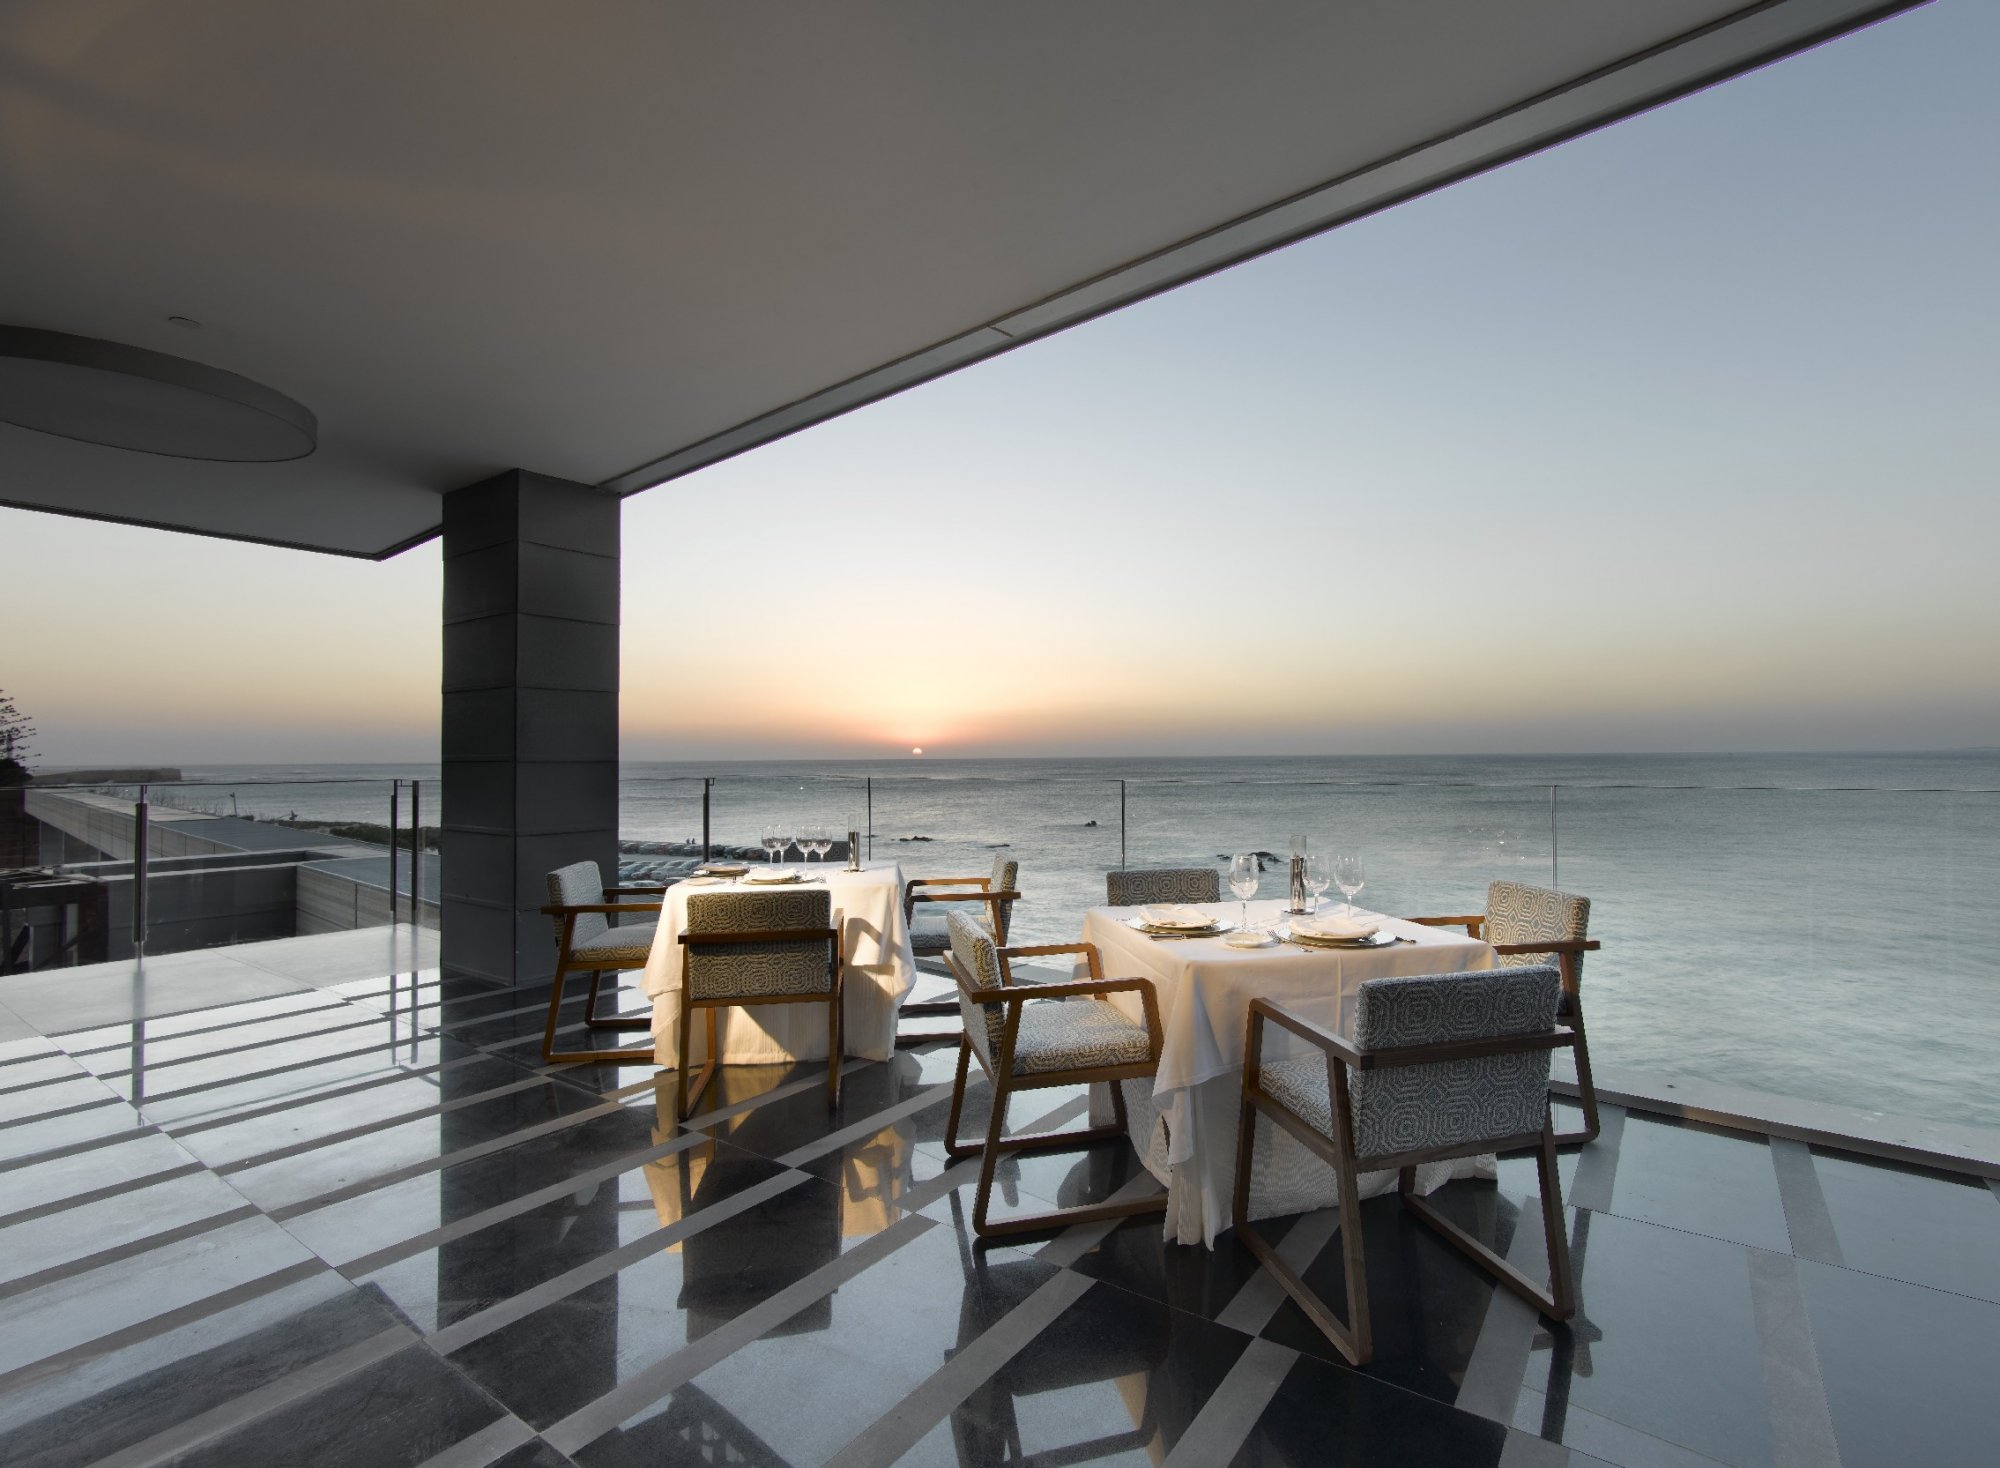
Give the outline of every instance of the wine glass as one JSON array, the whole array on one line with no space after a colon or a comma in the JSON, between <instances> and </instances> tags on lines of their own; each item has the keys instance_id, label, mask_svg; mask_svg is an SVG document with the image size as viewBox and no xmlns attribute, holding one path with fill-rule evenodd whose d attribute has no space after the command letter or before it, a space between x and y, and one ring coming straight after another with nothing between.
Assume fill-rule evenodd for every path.
<instances>
[{"instance_id":1,"label":"wine glass","mask_svg":"<svg viewBox=\"0 0 2000 1468\"><path fill-rule=\"evenodd\" d=\"M1319 854L1308 854L1306 868L1306 884L1312 899L1310 911L1316 914L1319 901L1331 884L1332 876L1327 857Z\"/></svg>"},{"instance_id":2,"label":"wine glass","mask_svg":"<svg viewBox=\"0 0 2000 1468\"><path fill-rule=\"evenodd\" d=\"M801 833L801 847L808 862L823 856L830 847L830 843L827 838L826 828L822 825L815 824L804 827Z\"/></svg>"},{"instance_id":3,"label":"wine glass","mask_svg":"<svg viewBox=\"0 0 2000 1468\"><path fill-rule=\"evenodd\" d=\"M1353 898L1366 886L1363 862L1358 856L1343 855L1335 858L1332 869L1333 881L1346 899L1347 912L1352 916L1356 911Z\"/></svg>"},{"instance_id":4,"label":"wine glass","mask_svg":"<svg viewBox=\"0 0 2000 1468\"><path fill-rule=\"evenodd\" d=\"M1247 906L1249 899L1255 895L1259 885L1260 873L1258 857L1253 853L1239 853L1233 857L1227 884L1241 902L1241 927L1248 929L1249 923Z\"/></svg>"},{"instance_id":5,"label":"wine glass","mask_svg":"<svg viewBox=\"0 0 2000 1468\"><path fill-rule=\"evenodd\" d=\"M760 842L767 853L767 862L773 865L777 862L779 853L789 844L789 838L778 825L772 825L765 827Z\"/></svg>"}]
</instances>

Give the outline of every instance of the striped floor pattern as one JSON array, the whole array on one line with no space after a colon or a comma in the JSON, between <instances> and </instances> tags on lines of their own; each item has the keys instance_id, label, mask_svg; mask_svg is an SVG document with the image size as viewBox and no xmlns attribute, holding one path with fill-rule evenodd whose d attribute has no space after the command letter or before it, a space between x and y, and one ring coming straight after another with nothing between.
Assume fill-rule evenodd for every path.
<instances>
[{"instance_id":1,"label":"striped floor pattern","mask_svg":"<svg viewBox=\"0 0 2000 1468\"><path fill-rule=\"evenodd\" d=\"M1379 1199L1362 1207L1379 1359L1351 1371L1232 1240L1211 1251L1163 1245L1156 1220L1079 1227L1002 1247L975 1246L969 1224L971 1174L941 1147L954 1051L942 1042L847 1067L839 1111L826 1109L820 1066L729 1069L701 1114L679 1127L651 1068L541 1067L534 996L441 982L434 967L387 975L361 949L298 939L265 991L204 987L199 962L165 966L121 1015L113 976L72 970L71 990L0 986L0 1463L28 1465L406 1465L841 1464L1742 1464L1991 1463L2000 1429L1989 1381L2000 1328L2000 1194L1979 1182L1613 1111L1601 1140L1563 1163L1583 1314L1553 1329ZM995 1203L1001 1214L1158 1189L1127 1153L1103 1148L1008 1162ZM1533 1269L1532 1170L1508 1159L1496 1184L1454 1183L1439 1200ZM1317 1213L1274 1227L1282 1251L1336 1299L1341 1291L1337 1217ZM1050 1091L1017 1124L1037 1130L1082 1116L1086 1097ZM200 1004L174 1013L175 974Z\"/></svg>"}]
</instances>

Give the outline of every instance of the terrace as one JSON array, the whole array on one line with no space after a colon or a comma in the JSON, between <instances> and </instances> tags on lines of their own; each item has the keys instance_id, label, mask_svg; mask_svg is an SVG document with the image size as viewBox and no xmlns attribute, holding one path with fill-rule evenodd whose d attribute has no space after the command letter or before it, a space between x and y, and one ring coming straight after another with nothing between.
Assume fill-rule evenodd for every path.
<instances>
[{"instance_id":1,"label":"terrace","mask_svg":"<svg viewBox=\"0 0 2000 1468\"><path fill-rule=\"evenodd\" d=\"M1018 934L1074 941L1112 868L1254 851L1313 821L1403 831L1412 861L1372 872L1385 911L1456 911L1491 876L1651 896L1699 930L1605 906L1601 1035L1639 1042L1667 1003L1740 1041L1652 1074L1602 1067L1603 1131L1559 1164L1578 1310L1542 1319L1386 1197L1266 1222L1280 1258L1338 1299L1349 1240L1365 1241L1377 1350L1352 1367L1212 1209L1199 1243L1149 1217L979 1238L979 1167L945 1145L958 1039L923 1038L894 1006L949 998L963 980L903 944L880 1056L825 1059L727 1064L681 1119L675 1066L549 1061L549 876L584 864L649 880L718 844L753 845L759 824L882 809L880 835L965 872L1034 821L982 807L939 838L916 789L850 783L807 812L792 793L620 769L621 501L962 367L1717 84L1908 9L1903 0L1663 0L1406 7L1159 5L1141 27L1114 7L869 5L764 9L379 7L323 14L222 0L191 9L46 1L0 18L0 473L7 507L375 561L441 541L443 680L437 774L370 785L341 820L394 833L395 846L258 811L172 810L157 775L0 797L0 1460L56 1465L1050 1464L1985 1464L2000 1432L1988 1379L2000 1315L2000 1154L1990 1120L1993 790L1706 790L1675 797L1702 840L1773 876L1762 909L1633 833L1653 816L1610 785L1481 787L1492 816L1470 839L1429 787L1272 789L1217 818L1179 782L1120 776L1009 790L1064 814L1030 874ZM996 1219L1156 1195L1162 1171L1124 1145L1006 1156L993 1182ZM1511 1154L1432 1193L1433 1204L1531 1277L1542 1268L1534 1167ZM1844 1039L1891 1029L1909 1066L1845 1067L1819 1053L1784 984L1837 963ZM1081 1085L1037 1091L1009 1114L1013 1134L1075 1123L1096 1101ZM629 972L617 1004L665 1049L673 985ZM647 779L671 793L671 829L628 826L620 797ZM553 1007L558 1049L606 1049L576 993ZM964 1132L998 1104L975 1071ZM667 893L649 966L674 954ZM1880 952L1896 954L1896 998L1880 999Z\"/></svg>"},{"instance_id":2,"label":"terrace","mask_svg":"<svg viewBox=\"0 0 2000 1468\"><path fill-rule=\"evenodd\" d=\"M975 1164L950 1165L940 1146L953 1050L936 1044L849 1066L838 1111L825 1108L818 1065L729 1068L699 1115L672 1122L670 1076L648 1069L539 1065L540 1005L515 992L456 993L440 982L435 935L405 925L0 980L5 1353L0 1359L0 1457L39 1465L248 1464L998 1463L1823 1465L1986 1463L1995 1437L1989 1350L2000 1324L2000 1188L1972 1178L1611 1106L1600 1138L1562 1162L1581 1311L1568 1326L1549 1326L1381 1198L1362 1204L1379 1351L1367 1370L1352 1370L1230 1237L1212 1251L1163 1243L1156 1219L1081 1226L996 1247L974 1240L967 1219ZM1133 1158L1101 1150L1009 1162L1002 1213L1156 1188ZM1507 1159L1496 1183L1455 1182L1437 1196L1453 1215L1503 1251L1534 1231L1515 1227L1535 1188L1528 1164ZM1277 1228L1282 1253L1337 1295L1339 1215L1318 1212ZM1034 1113L1075 1113L1082 1095L1052 1091Z\"/></svg>"}]
</instances>

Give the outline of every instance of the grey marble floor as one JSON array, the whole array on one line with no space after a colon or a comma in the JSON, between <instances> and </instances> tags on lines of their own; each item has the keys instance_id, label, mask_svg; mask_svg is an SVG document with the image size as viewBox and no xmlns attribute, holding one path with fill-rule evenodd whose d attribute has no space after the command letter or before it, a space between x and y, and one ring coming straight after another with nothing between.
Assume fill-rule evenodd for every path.
<instances>
[{"instance_id":1,"label":"grey marble floor","mask_svg":"<svg viewBox=\"0 0 2000 1468\"><path fill-rule=\"evenodd\" d=\"M302 940L0 981L0 1463L245 1465L998 1464L1815 1465L1988 1464L2000 1457L2000 1404L1990 1386L2000 1326L2000 1194L1982 1182L1612 1110L1604 1135L1562 1167L1582 1312L1555 1327L1491 1285L1384 1197L1360 1209L1379 1354L1367 1370L1351 1370L1228 1236L1212 1251L1163 1245L1156 1221L1087 1226L998 1248L975 1245L968 1223L972 1174L941 1147L953 1051L942 1043L848 1066L839 1111L826 1109L819 1066L731 1069L692 1122L676 1126L652 1068L541 1067L536 997L440 980L430 939L403 931ZM1106 1149L1025 1157L1001 1168L1000 1209L1029 1209L1155 1187L1130 1157ZM1532 1268L1532 1169L1505 1159L1498 1183L1452 1183L1440 1204ZM1318 1213L1275 1226L1281 1249L1332 1297L1341 1293L1338 1219ZM1023 1130L1078 1114L1081 1096L1051 1091L1018 1118Z\"/></svg>"}]
</instances>

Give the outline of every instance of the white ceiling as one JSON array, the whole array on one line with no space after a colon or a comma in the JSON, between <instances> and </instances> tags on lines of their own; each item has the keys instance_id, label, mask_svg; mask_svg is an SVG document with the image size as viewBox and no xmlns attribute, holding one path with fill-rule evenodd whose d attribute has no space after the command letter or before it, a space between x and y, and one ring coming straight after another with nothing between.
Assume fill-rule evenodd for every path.
<instances>
[{"instance_id":1,"label":"white ceiling","mask_svg":"<svg viewBox=\"0 0 2000 1468\"><path fill-rule=\"evenodd\" d=\"M436 530L442 493L513 466L630 491L1235 259L1596 124L1898 7L1841 0L1629 0L1408 0L1404 3L1017 0L1004 6L901 0L737 4L526 0L350 0L312 7L257 0L13 0L0 9L0 322L80 333L184 355L275 387L318 414L320 451L291 464L199 464L94 447L0 425L0 502L359 554L384 554Z\"/></svg>"}]
</instances>

